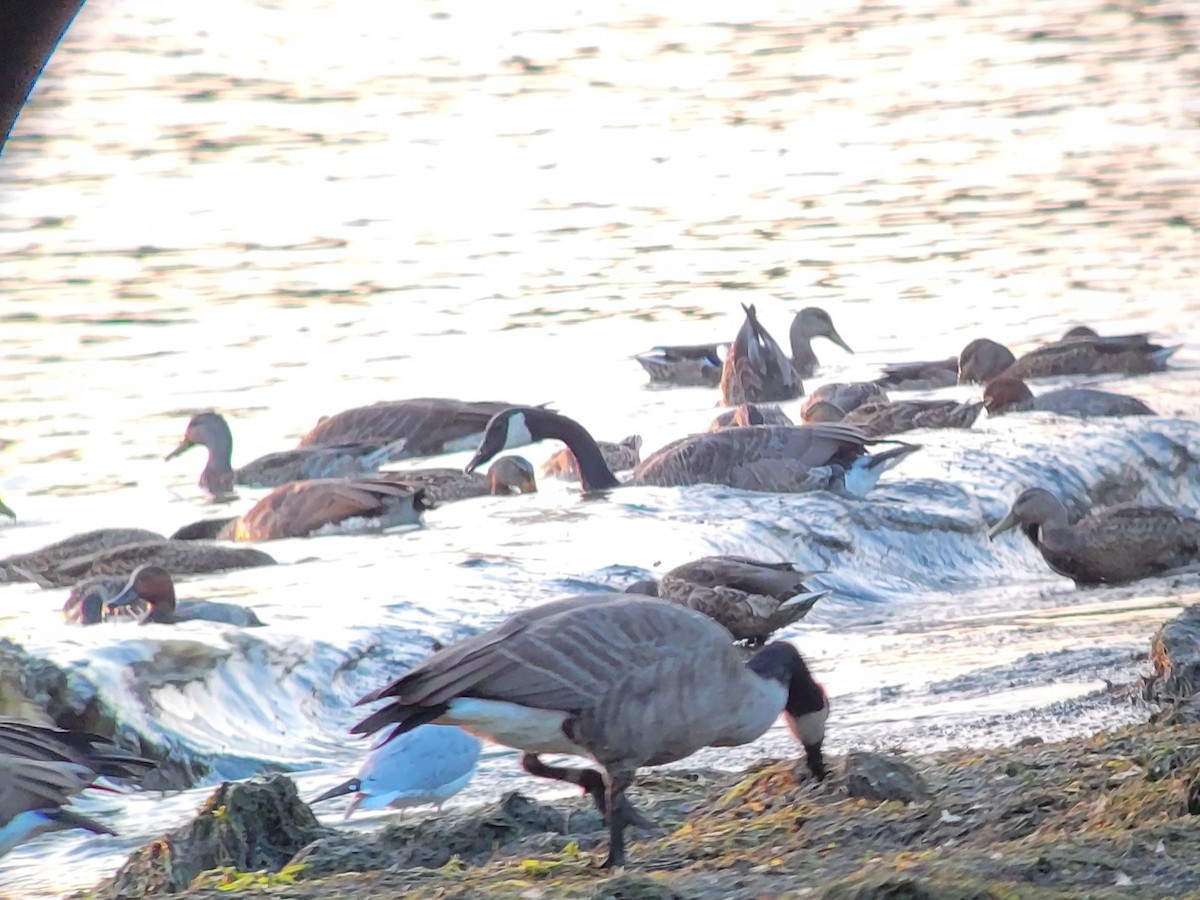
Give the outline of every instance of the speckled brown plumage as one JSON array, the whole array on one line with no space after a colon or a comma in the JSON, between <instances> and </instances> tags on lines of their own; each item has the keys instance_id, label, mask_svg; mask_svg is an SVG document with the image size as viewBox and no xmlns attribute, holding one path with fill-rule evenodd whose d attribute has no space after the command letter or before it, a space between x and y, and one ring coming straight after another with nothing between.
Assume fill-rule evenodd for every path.
<instances>
[{"instance_id":1,"label":"speckled brown plumage","mask_svg":"<svg viewBox=\"0 0 1200 900\"><path fill-rule=\"evenodd\" d=\"M12 555L0 561L0 581L26 581L65 561L133 543L164 540L163 535L145 529L131 528L106 528L80 533L29 552Z\"/></svg>"},{"instance_id":2,"label":"speckled brown plumage","mask_svg":"<svg viewBox=\"0 0 1200 900\"><path fill-rule=\"evenodd\" d=\"M745 319L724 361L720 385L722 406L734 406L748 402L752 403L791 400L803 394L803 385L791 362L778 344L757 320L755 305L743 305Z\"/></svg>"},{"instance_id":3,"label":"speckled brown plumage","mask_svg":"<svg viewBox=\"0 0 1200 900\"><path fill-rule=\"evenodd\" d=\"M856 426L869 436L876 437L901 433L919 428L970 428L978 417L983 408L983 402L970 402L962 403L952 400L901 400L881 403L866 403L848 414L840 421L844 424Z\"/></svg>"},{"instance_id":4,"label":"speckled brown plumage","mask_svg":"<svg viewBox=\"0 0 1200 900\"><path fill-rule=\"evenodd\" d=\"M606 464L614 472L626 471L635 468L641 461L640 451L642 444L641 435L630 435L618 442L596 441ZM579 481L579 473L576 461L569 449L564 447L551 456L542 466L543 475L565 481L574 482Z\"/></svg>"},{"instance_id":5,"label":"speckled brown plumage","mask_svg":"<svg viewBox=\"0 0 1200 900\"><path fill-rule=\"evenodd\" d=\"M104 575L115 576L129 575L140 566L150 564L162 566L178 574L192 574L213 572L275 564L275 560L264 552L251 548L232 547L195 540L160 539L127 544L60 561L38 572L38 582L46 587L68 587L82 580Z\"/></svg>"}]
</instances>

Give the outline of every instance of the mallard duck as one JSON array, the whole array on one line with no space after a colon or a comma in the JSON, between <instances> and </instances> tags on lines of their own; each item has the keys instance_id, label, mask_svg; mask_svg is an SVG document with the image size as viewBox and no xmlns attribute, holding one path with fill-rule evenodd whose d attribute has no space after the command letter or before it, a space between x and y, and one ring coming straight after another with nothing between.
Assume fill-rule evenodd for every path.
<instances>
[{"instance_id":1,"label":"mallard duck","mask_svg":"<svg viewBox=\"0 0 1200 900\"><path fill-rule=\"evenodd\" d=\"M790 328L790 339L793 366L799 378L806 378L814 375L819 362L811 346L812 338L823 336L852 355L853 351L837 332L828 313L823 309L815 307L807 307L796 314Z\"/></svg>"},{"instance_id":2,"label":"mallard duck","mask_svg":"<svg viewBox=\"0 0 1200 900\"><path fill-rule=\"evenodd\" d=\"M1064 342L1081 339L1086 340L1103 340L1109 342L1121 342L1131 346L1146 345L1150 343L1150 333L1140 333L1103 337L1090 326L1080 325L1070 328L1059 341Z\"/></svg>"},{"instance_id":3,"label":"mallard duck","mask_svg":"<svg viewBox=\"0 0 1200 900\"><path fill-rule=\"evenodd\" d=\"M650 375L650 384L715 387L720 383L723 363L729 347L728 342L717 344L657 346L634 357Z\"/></svg>"},{"instance_id":4,"label":"mallard duck","mask_svg":"<svg viewBox=\"0 0 1200 900\"><path fill-rule=\"evenodd\" d=\"M954 385L958 382L958 357L950 357L943 360L925 361L887 365L883 369L883 374L873 382L886 390L931 390Z\"/></svg>"},{"instance_id":5,"label":"mallard duck","mask_svg":"<svg viewBox=\"0 0 1200 900\"><path fill-rule=\"evenodd\" d=\"M291 481L351 476L375 471L403 448L403 441L385 443L361 442L322 447L308 447L266 454L235 470L232 466L232 435L226 419L218 413L210 411L193 416L179 445L166 456L166 460L172 459L194 446L204 446L208 451L207 463L197 483L216 499L226 498L232 493L234 484L255 487L275 487Z\"/></svg>"},{"instance_id":6,"label":"mallard duck","mask_svg":"<svg viewBox=\"0 0 1200 900\"><path fill-rule=\"evenodd\" d=\"M17 517L14 511L10 508L0 499L0 516L3 516L15 521Z\"/></svg>"},{"instance_id":7,"label":"mallard duck","mask_svg":"<svg viewBox=\"0 0 1200 900\"><path fill-rule=\"evenodd\" d=\"M533 466L521 456L505 456L495 461L485 476L477 473L466 473L459 469L445 468L424 468L376 473L376 478L407 487L413 491L424 490L429 501L438 504L487 495L502 495L533 493L538 490Z\"/></svg>"},{"instance_id":8,"label":"mallard duck","mask_svg":"<svg viewBox=\"0 0 1200 900\"><path fill-rule=\"evenodd\" d=\"M160 539L120 545L60 561L37 571L31 579L44 587L63 587L73 585L83 579L104 575L113 576L127 576L140 566L152 564L168 567L177 574L199 574L276 564L275 560L264 552L253 548L233 547L208 543L202 540Z\"/></svg>"},{"instance_id":9,"label":"mallard duck","mask_svg":"<svg viewBox=\"0 0 1200 900\"><path fill-rule=\"evenodd\" d=\"M736 640L759 646L774 632L803 618L820 599L832 592L827 590L811 591L804 583L812 573L802 572L789 562L773 563L732 555L723 555L702 558L679 566L666 573L657 581L640 581L626 588L626 592L656 596L704 613L727 629Z\"/></svg>"},{"instance_id":10,"label":"mallard duck","mask_svg":"<svg viewBox=\"0 0 1200 900\"><path fill-rule=\"evenodd\" d=\"M726 429L688 436L670 443L641 462L632 473L630 484L680 486L713 483L749 490L787 492L835 488L861 496L873 487L881 474L919 447L904 444L877 454L868 454L866 446L871 440L855 428L838 424L807 426L761 426ZM568 445L578 462L584 493L611 489L621 484L607 466L594 439L577 421L543 409L526 407L507 410L493 418L475 455L466 466L470 472L507 448L510 433L523 442L557 439Z\"/></svg>"},{"instance_id":11,"label":"mallard duck","mask_svg":"<svg viewBox=\"0 0 1200 900\"><path fill-rule=\"evenodd\" d=\"M71 587L62 609L63 621L68 624L89 625L98 624L106 619L105 603L120 593L128 582L128 576L96 576L77 582ZM139 618L149 609L145 603L137 602L113 611L107 618L125 617L134 620Z\"/></svg>"},{"instance_id":12,"label":"mallard duck","mask_svg":"<svg viewBox=\"0 0 1200 900\"><path fill-rule=\"evenodd\" d=\"M124 750L101 737L81 731L60 729L7 718L0 718L0 858L17 845L41 834L78 828L98 834L116 834L108 826L66 808L72 798L90 786L100 776L115 779L135 778L155 763Z\"/></svg>"},{"instance_id":13,"label":"mallard duck","mask_svg":"<svg viewBox=\"0 0 1200 900\"><path fill-rule=\"evenodd\" d=\"M801 417L804 422L810 421L809 411L811 407L819 403L828 402L848 413L868 403L885 403L889 401L888 395L882 386L874 382L850 382L848 383L828 383L820 385L806 399L801 410Z\"/></svg>"},{"instance_id":14,"label":"mallard duck","mask_svg":"<svg viewBox=\"0 0 1200 900\"><path fill-rule=\"evenodd\" d=\"M640 451L643 442L640 435L630 435L617 443L598 441L597 444L606 463L613 472L620 472L635 468L641 460ZM574 457L568 448L563 448L555 453L542 467L542 475L554 477L560 480L574 482L579 480L578 470Z\"/></svg>"},{"instance_id":15,"label":"mallard duck","mask_svg":"<svg viewBox=\"0 0 1200 900\"><path fill-rule=\"evenodd\" d=\"M394 482L382 475L374 478L326 479L292 482L273 489L242 516L196 522L179 529L172 537L178 539L210 538L219 540L256 541L301 537L328 532L373 532L399 526L422 524L424 511L433 507L424 490L414 489L402 481Z\"/></svg>"},{"instance_id":16,"label":"mallard duck","mask_svg":"<svg viewBox=\"0 0 1200 900\"><path fill-rule=\"evenodd\" d=\"M105 613L134 605L144 604L149 607L139 618L140 624L176 624L186 621L204 620L244 627L258 627L264 625L252 609L230 603L198 600L176 601L174 585L170 573L160 566L142 566L134 571L122 590L105 604Z\"/></svg>"},{"instance_id":17,"label":"mallard duck","mask_svg":"<svg viewBox=\"0 0 1200 900\"><path fill-rule=\"evenodd\" d=\"M0 581L37 581L37 576L66 561L132 543L165 540L163 535L145 529L127 528L106 528L80 533L32 551L13 555L0 561Z\"/></svg>"},{"instance_id":18,"label":"mallard duck","mask_svg":"<svg viewBox=\"0 0 1200 900\"><path fill-rule=\"evenodd\" d=\"M1004 346L989 339L976 339L965 347L959 357L959 381L985 384L994 378L1003 376L1026 379L1073 375L1092 375L1108 373L1141 374L1164 370L1168 360L1179 348L1162 346L1143 341L1141 335L1101 338L1079 337L1046 345L1031 351L1018 359Z\"/></svg>"},{"instance_id":19,"label":"mallard duck","mask_svg":"<svg viewBox=\"0 0 1200 900\"><path fill-rule=\"evenodd\" d=\"M846 414L840 421L844 424L855 426L871 437L881 437L920 428L971 428L983 409L983 402L961 402L953 400L899 400L895 401L867 403Z\"/></svg>"},{"instance_id":20,"label":"mallard duck","mask_svg":"<svg viewBox=\"0 0 1200 900\"><path fill-rule=\"evenodd\" d=\"M793 426L793 422L778 406L770 405L744 403L718 414L710 424L707 430L711 432L730 427L744 427L756 425L778 425Z\"/></svg>"},{"instance_id":21,"label":"mallard duck","mask_svg":"<svg viewBox=\"0 0 1200 900\"><path fill-rule=\"evenodd\" d=\"M823 688L814 680L799 652L788 642L771 642L747 661L725 628L692 609L654 598L607 592L562 599L521 610L499 626L438 651L396 680L361 698L357 704L387 702L352 728L352 733L371 734L393 725L388 740L427 723L457 725L481 737L524 751L522 764L528 773L579 785L587 791L608 821L610 842L606 866L624 865L624 830L641 819L624 795L638 768L679 760L706 746L737 746L755 740L783 713L792 732L804 746L809 769L817 780L827 776L822 750L829 705ZM539 754L569 754L594 759L604 771L546 765Z\"/></svg>"},{"instance_id":22,"label":"mallard duck","mask_svg":"<svg viewBox=\"0 0 1200 900\"><path fill-rule=\"evenodd\" d=\"M1050 391L1035 397L1025 383L1019 377L997 377L987 383L984 390L984 403L990 415L998 415L1006 412L1039 411L1081 417L1142 415L1157 415L1154 411L1138 399L1124 395L1086 388L1064 388Z\"/></svg>"},{"instance_id":23,"label":"mallard duck","mask_svg":"<svg viewBox=\"0 0 1200 900\"><path fill-rule=\"evenodd\" d=\"M512 404L493 402L475 402L434 398L415 398L354 408L323 418L300 442L299 447L324 447L356 442L377 442L381 444L403 441L402 449L393 452L391 459L429 456L471 449L476 445L491 417Z\"/></svg>"},{"instance_id":24,"label":"mallard duck","mask_svg":"<svg viewBox=\"0 0 1200 900\"><path fill-rule=\"evenodd\" d=\"M743 305L745 319L724 361L720 386L723 406L732 406L748 403L792 400L803 393L802 381L788 358L778 344L757 320L755 305Z\"/></svg>"},{"instance_id":25,"label":"mallard duck","mask_svg":"<svg viewBox=\"0 0 1200 900\"><path fill-rule=\"evenodd\" d=\"M1069 524L1066 508L1060 500L1044 488L1029 488L1019 495L1006 516L988 531L991 539L1018 526L1034 544L1052 569L1082 585L1102 583L1119 584L1133 581L1193 563L1200 559L1200 521L1169 507L1122 505L1094 510L1075 524Z\"/></svg>"}]
</instances>

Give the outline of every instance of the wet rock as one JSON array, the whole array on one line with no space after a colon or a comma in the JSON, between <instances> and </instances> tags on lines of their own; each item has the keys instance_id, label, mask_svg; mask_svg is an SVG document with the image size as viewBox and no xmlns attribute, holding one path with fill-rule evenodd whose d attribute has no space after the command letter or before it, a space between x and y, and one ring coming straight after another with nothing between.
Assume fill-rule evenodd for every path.
<instances>
[{"instance_id":1,"label":"wet rock","mask_svg":"<svg viewBox=\"0 0 1200 900\"><path fill-rule=\"evenodd\" d=\"M843 772L848 796L875 801L899 801L906 804L929 799L929 790L924 781L911 765L893 756L867 752L857 752L846 755Z\"/></svg>"},{"instance_id":2,"label":"wet rock","mask_svg":"<svg viewBox=\"0 0 1200 900\"><path fill-rule=\"evenodd\" d=\"M1152 638L1150 659L1156 673L1147 686L1146 697L1160 702L1185 699L1197 693L1200 688L1200 604L1195 604L1186 609L1173 619L1165 623Z\"/></svg>"},{"instance_id":3,"label":"wet rock","mask_svg":"<svg viewBox=\"0 0 1200 900\"><path fill-rule=\"evenodd\" d=\"M947 886L931 883L922 878L892 875L863 879L855 878L831 885L820 895L823 900L985 900L996 896L985 889L969 885L957 886Z\"/></svg>"},{"instance_id":4,"label":"wet rock","mask_svg":"<svg viewBox=\"0 0 1200 900\"><path fill-rule=\"evenodd\" d=\"M285 776L275 775L262 782L224 783L216 790L192 822L135 851L115 875L95 889L94 898L120 900L182 892L202 871L229 866L240 871L278 871L302 848L325 832L310 809L299 797L294 783Z\"/></svg>"},{"instance_id":5,"label":"wet rock","mask_svg":"<svg viewBox=\"0 0 1200 900\"><path fill-rule=\"evenodd\" d=\"M591 900L688 900L692 895L680 893L662 881L637 873L624 873L601 883L591 895Z\"/></svg>"},{"instance_id":6,"label":"wet rock","mask_svg":"<svg viewBox=\"0 0 1200 900\"><path fill-rule=\"evenodd\" d=\"M1159 714L1151 719L1157 724L1166 725L1193 725L1200 724L1200 694L1196 694L1186 699L1169 705Z\"/></svg>"}]
</instances>

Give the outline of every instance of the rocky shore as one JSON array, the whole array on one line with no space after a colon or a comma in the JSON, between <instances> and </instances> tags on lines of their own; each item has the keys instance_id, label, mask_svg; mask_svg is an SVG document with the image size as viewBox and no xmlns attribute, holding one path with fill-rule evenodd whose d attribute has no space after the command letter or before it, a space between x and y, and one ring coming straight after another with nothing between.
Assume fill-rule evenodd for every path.
<instances>
[{"instance_id":1,"label":"rocky shore","mask_svg":"<svg viewBox=\"0 0 1200 900\"><path fill-rule=\"evenodd\" d=\"M264 896L294 898L586 898L624 900L806 897L851 900L874 898L1200 897L1200 700L1200 604L1163 625L1150 644L1154 674L1143 684L1117 688L1128 702L1147 703L1149 721L1143 725L1050 744L1028 735L1011 746L920 755L856 752L836 760L825 783L812 782L800 760L769 761L743 773L671 770L642 772L633 799L658 826L657 833L635 833L626 871L599 869L606 838L601 820L582 798L542 803L514 794L473 812L407 819L365 836L322 826L285 776L220 787L194 821L135 852L115 876L80 896L95 898Z\"/></svg>"}]
</instances>

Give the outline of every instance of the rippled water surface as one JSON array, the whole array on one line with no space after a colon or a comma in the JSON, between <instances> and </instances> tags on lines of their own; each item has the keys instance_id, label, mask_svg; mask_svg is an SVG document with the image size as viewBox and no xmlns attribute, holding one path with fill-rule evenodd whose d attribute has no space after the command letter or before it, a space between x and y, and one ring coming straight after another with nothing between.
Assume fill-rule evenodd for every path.
<instances>
[{"instance_id":1,"label":"rippled water surface","mask_svg":"<svg viewBox=\"0 0 1200 900\"><path fill-rule=\"evenodd\" d=\"M1074 506L1133 499L1199 506L1200 110L1194 91L1200 21L1188 4L1142 4L1135 12L1093 2L848 4L673 4L215 2L186 7L117 0L87 4L45 73L0 160L0 492L20 518L0 529L3 556L96 526L142 526L166 532L212 512L197 486L199 451L164 463L193 410L219 408L235 429L235 463L293 444L321 415L377 400L437 396L552 403L606 440L640 432L647 452L713 418L715 390L649 390L632 354L655 344L731 340L748 301L779 339L800 307L823 305L855 354L819 342L820 381L873 377L881 363L948 356L982 335L1024 350L1082 321L1112 334L1144 329L1181 348L1168 374L1096 382L1143 398L1162 415L1147 420L1070 422L1039 414L980 420L969 433L915 432L924 449L887 475L868 500L747 494L723 488L631 488L583 505L573 487L545 480L538 495L468 501L432 511L422 531L271 543L278 567L186 579L180 594L252 604L269 627L245 632L214 625L72 628L59 621L63 591L0 586L0 634L73 671L149 738L213 767L204 784L184 793L91 796L80 808L109 817L122 836L52 835L0 860L0 888L45 896L96 882L133 847L185 820L218 781L283 768L309 796L349 776L363 756L349 703L425 654L430 639L453 640L533 602L600 585L618 586L710 552L787 558L817 570L834 593L790 633L833 696L830 748L940 746L1082 733L1147 715L1105 684L1135 680L1153 627L1200 591L1194 574L1083 592L1053 574L1019 535L988 543L985 530L1022 486L1041 482ZM462 804L512 789L552 791L522 776L510 751L490 748ZM778 728L750 747L699 754L700 763L727 766L794 750ZM527 448L539 464L556 445ZM236 513L259 493L243 488Z\"/></svg>"}]
</instances>

